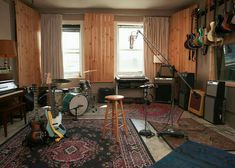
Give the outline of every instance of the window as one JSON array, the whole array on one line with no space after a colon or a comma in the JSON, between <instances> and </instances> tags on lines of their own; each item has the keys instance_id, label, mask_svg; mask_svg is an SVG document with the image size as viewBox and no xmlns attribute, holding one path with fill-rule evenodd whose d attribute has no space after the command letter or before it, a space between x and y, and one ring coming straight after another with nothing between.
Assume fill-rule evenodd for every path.
<instances>
[{"instance_id":1,"label":"window","mask_svg":"<svg viewBox=\"0 0 235 168\"><path fill-rule=\"evenodd\" d=\"M117 75L133 75L140 76L144 75L144 53L143 48L144 45L143 38L140 36L134 40L133 49L130 49L130 35L136 35L136 34L139 29L142 33L143 31L143 25L130 25L118 24L117 27Z\"/></svg>"},{"instance_id":2,"label":"window","mask_svg":"<svg viewBox=\"0 0 235 168\"><path fill-rule=\"evenodd\" d=\"M217 55L218 78L221 80L230 81L235 81L235 43L230 43L232 44L227 44L223 45L223 50L221 53L222 48L218 49L216 56Z\"/></svg>"},{"instance_id":3,"label":"window","mask_svg":"<svg viewBox=\"0 0 235 168\"><path fill-rule=\"evenodd\" d=\"M64 24L62 28L62 38L63 58L63 62L64 74L64 78L78 78L80 75L82 69L82 65L81 46L81 38L80 25Z\"/></svg>"}]
</instances>

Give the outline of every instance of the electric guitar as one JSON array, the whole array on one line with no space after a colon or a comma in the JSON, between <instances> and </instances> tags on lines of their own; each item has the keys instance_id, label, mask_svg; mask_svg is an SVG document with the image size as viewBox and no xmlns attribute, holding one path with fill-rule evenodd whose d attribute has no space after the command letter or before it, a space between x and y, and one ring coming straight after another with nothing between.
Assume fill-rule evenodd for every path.
<instances>
[{"instance_id":1,"label":"electric guitar","mask_svg":"<svg viewBox=\"0 0 235 168\"><path fill-rule=\"evenodd\" d=\"M215 31L216 24L215 21L213 21L211 22L210 23L210 30L207 35L207 37L208 41L217 43L218 42L222 44L223 42L223 38L221 37L217 37ZM213 2L215 3L214 7L215 5L214 14L214 20L215 20L216 16L216 12L217 4L216 0Z\"/></svg>"},{"instance_id":2,"label":"electric guitar","mask_svg":"<svg viewBox=\"0 0 235 168\"><path fill-rule=\"evenodd\" d=\"M52 90L51 85L52 81L51 79L51 75L52 74L48 73L46 82L48 86L49 92L49 100L51 107L51 111L46 109L45 114L48 121L47 124L46 129L48 133L49 137L55 138L56 143L57 142L61 140L64 136L66 134L66 130L64 126L62 124L62 115L60 111L58 114L58 116L55 116L55 103L54 96L52 96Z\"/></svg>"},{"instance_id":3,"label":"electric guitar","mask_svg":"<svg viewBox=\"0 0 235 168\"><path fill-rule=\"evenodd\" d=\"M45 137L46 136L44 131L43 130L43 123L39 121L39 114L38 110L39 112L38 101L38 90L36 84L33 84L32 87L34 95L34 108L33 112L35 113L35 119L30 122L31 130L31 141L34 142L43 142Z\"/></svg>"},{"instance_id":4,"label":"electric guitar","mask_svg":"<svg viewBox=\"0 0 235 168\"><path fill-rule=\"evenodd\" d=\"M225 34L233 32L232 31L232 29L231 29L229 24L226 22L228 22L229 12L227 12L227 0L224 0L224 16L222 15L217 15L217 19L216 17L217 23L215 29L216 35L220 37L224 37Z\"/></svg>"}]
</instances>

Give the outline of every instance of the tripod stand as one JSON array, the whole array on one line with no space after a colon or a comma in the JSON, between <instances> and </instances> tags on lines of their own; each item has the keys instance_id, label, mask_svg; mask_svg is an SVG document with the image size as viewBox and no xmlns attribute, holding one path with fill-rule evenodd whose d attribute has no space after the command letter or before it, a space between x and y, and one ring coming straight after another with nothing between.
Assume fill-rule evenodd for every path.
<instances>
[{"instance_id":1,"label":"tripod stand","mask_svg":"<svg viewBox=\"0 0 235 168\"><path fill-rule=\"evenodd\" d=\"M147 130L147 113L146 106L151 104L152 95L149 94L149 89L154 87L154 85L152 84L144 84L146 85L142 85L139 87L144 89L144 112L145 118L144 120L145 124L144 122L145 126L144 129L140 130L139 133L139 134L148 138L150 138L154 136L155 135L151 130Z\"/></svg>"}]
</instances>

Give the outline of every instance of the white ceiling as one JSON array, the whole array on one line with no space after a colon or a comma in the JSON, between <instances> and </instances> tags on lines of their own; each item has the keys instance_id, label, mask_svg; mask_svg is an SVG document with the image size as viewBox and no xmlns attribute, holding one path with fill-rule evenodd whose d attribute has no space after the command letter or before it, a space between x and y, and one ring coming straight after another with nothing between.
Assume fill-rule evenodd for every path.
<instances>
[{"instance_id":1,"label":"white ceiling","mask_svg":"<svg viewBox=\"0 0 235 168\"><path fill-rule=\"evenodd\" d=\"M173 10L180 9L193 3L197 1L198 0L32 0L33 6L37 8L44 9L62 8L66 9L73 8L73 9L78 8L99 8L118 9L154 9L169 10Z\"/></svg>"}]
</instances>

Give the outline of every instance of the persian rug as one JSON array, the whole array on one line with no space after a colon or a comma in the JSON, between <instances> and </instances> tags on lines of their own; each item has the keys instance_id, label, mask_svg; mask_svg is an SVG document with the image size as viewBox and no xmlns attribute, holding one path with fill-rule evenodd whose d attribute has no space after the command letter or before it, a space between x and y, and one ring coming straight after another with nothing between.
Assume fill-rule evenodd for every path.
<instances>
[{"instance_id":1,"label":"persian rug","mask_svg":"<svg viewBox=\"0 0 235 168\"><path fill-rule=\"evenodd\" d=\"M179 146L189 139L190 140L200 143L206 144L210 146L218 148L224 150L235 150L235 142L219 133L208 127L207 127L191 118L182 118L178 121L178 125L174 125L174 130L184 132L184 133L186 137L184 138L178 138L165 135L163 135L163 139L167 142L170 147L175 148ZM150 123L156 130L157 131L162 131L162 124L157 122L150 122Z\"/></svg>"},{"instance_id":2,"label":"persian rug","mask_svg":"<svg viewBox=\"0 0 235 168\"><path fill-rule=\"evenodd\" d=\"M177 148L166 156L148 168L234 168L235 166L235 155L234 155L222 150L202 144L191 141L187 141L179 147Z\"/></svg>"},{"instance_id":3,"label":"persian rug","mask_svg":"<svg viewBox=\"0 0 235 168\"><path fill-rule=\"evenodd\" d=\"M132 167L140 168L152 165L154 161L146 147L142 141L130 120L127 121L128 129L128 137L125 136L124 131L120 131L120 145L116 144L113 136L107 133L102 139L100 129L103 123L103 120L91 120L81 119L77 121L69 120L64 120L63 123L68 133L68 137L58 142L51 142L48 144L31 147L23 146L22 142L30 131L30 127L28 126L23 129L14 136L7 142L0 146L0 167L7 168L30 167L34 168L59 167L67 168L69 167L98 168L104 167L121 168L134 168Z\"/></svg>"},{"instance_id":4,"label":"persian rug","mask_svg":"<svg viewBox=\"0 0 235 168\"><path fill-rule=\"evenodd\" d=\"M147 114L147 121L150 121L164 123L170 123L171 121L170 120L172 116L173 123L177 123L183 112L183 110L177 106L175 106L171 111L171 104L157 103L154 102L149 105L139 104L134 104L136 103L130 104L124 104L124 110L126 113L126 117L130 119L139 119L144 120L145 118L145 114ZM106 108L106 104L96 104L97 111L93 112L91 109L87 109L87 111L82 115L81 115L77 117L87 119L89 118L104 119L104 116ZM67 113L64 113L63 118L67 119L71 119L76 117L69 112L65 112ZM28 118L29 120L33 118L35 114L32 112L28 112ZM40 108L39 113L40 116L44 116L45 110L42 108Z\"/></svg>"},{"instance_id":5,"label":"persian rug","mask_svg":"<svg viewBox=\"0 0 235 168\"><path fill-rule=\"evenodd\" d=\"M147 121L150 121L163 123L167 123L171 122L170 119L172 117L174 123L176 123L179 119L181 116L183 112L183 110L177 106L173 106L175 107L172 109L171 108L171 104L157 103L151 103L150 105L140 104L125 104L124 107L125 112L126 110L127 118L136 119L143 119L143 121L146 113L147 115Z\"/></svg>"}]
</instances>

